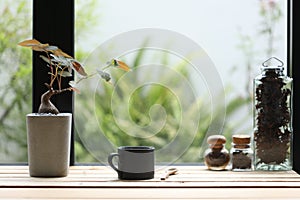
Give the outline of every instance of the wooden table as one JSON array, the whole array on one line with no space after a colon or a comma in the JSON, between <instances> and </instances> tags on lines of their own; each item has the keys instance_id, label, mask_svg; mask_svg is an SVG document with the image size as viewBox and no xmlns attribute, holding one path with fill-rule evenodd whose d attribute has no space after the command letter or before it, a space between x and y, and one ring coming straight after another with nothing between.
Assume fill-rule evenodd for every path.
<instances>
[{"instance_id":1,"label":"wooden table","mask_svg":"<svg viewBox=\"0 0 300 200\"><path fill-rule=\"evenodd\" d=\"M34 178L29 176L27 166L0 166L0 199L286 199L300 199L300 175L292 171L270 172L260 172L256 171L248 172L242 172L222 171L216 172L205 170L204 166L175 166L178 170L178 174L170 176L166 181L161 181L160 179L167 167L157 167L154 179L141 181L122 181L117 179L117 173L110 168L105 166L76 166L70 167L70 171L68 176L63 178Z\"/></svg>"}]
</instances>

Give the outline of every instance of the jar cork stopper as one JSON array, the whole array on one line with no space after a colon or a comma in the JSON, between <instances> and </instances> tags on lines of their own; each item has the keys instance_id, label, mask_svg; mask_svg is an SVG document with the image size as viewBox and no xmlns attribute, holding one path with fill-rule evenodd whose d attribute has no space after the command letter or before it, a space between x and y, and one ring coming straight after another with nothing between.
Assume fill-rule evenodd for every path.
<instances>
[{"instance_id":1,"label":"jar cork stopper","mask_svg":"<svg viewBox=\"0 0 300 200\"><path fill-rule=\"evenodd\" d=\"M223 148L223 144L227 143L226 142L226 138L222 135L212 135L207 138L207 143L210 144L211 148Z\"/></svg>"},{"instance_id":2,"label":"jar cork stopper","mask_svg":"<svg viewBox=\"0 0 300 200\"><path fill-rule=\"evenodd\" d=\"M233 135L232 137L233 143L238 144L249 144L250 142L251 137L248 135Z\"/></svg>"}]
</instances>

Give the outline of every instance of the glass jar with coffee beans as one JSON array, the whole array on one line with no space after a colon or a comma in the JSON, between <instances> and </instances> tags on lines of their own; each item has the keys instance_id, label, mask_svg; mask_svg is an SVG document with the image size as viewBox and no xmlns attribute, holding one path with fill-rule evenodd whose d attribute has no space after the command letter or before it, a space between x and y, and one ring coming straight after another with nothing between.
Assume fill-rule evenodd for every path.
<instances>
[{"instance_id":1,"label":"glass jar with coffee beans","mask_svg":"<svg viewBox=\"0 0 300 200\"><path fill-rule=\"evenodd\" d=\"M253 151L251 148L251 137L248 135L233 135L232 138L232 147L230 151L231 157L232 171L251 171L252 169L253 155Z\"/></svg>"},{"instance_id":2,"label":"glass jar with coffee beans","mask_svg":"<svg viewBox=\"0 0 300 200\"><path fill-rule=\"evenodd\" d=\"M292 156L291 152L292 138L292 122L291 118L292 114L292 78L291 78L284 74L283 62L274 57L271 57L262 64L261 70L261 74L254 79L254 93L255 95L254 104L254 164L255 170L292 170Z\"/></svg>"}]
</instances>

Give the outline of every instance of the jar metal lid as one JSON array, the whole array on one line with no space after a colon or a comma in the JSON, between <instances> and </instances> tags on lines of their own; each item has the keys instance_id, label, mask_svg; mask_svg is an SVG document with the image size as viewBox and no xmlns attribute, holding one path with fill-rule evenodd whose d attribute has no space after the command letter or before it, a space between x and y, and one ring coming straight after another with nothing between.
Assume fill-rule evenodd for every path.
<instances>
[{"instance_id":1,"label":"jar metal lid","mask_svg":"<svg viewBox=\"0 0 300 200\"><path fill-rule=\"evenodd\" d=\"M283 71L284 67L283 68L284 64L280 59L279 59L275 57L270 57L270 58L263 62L262 65L261 69L263 70L267 69L274 70L278 70ZM274 62L273 60L274 60L279 64L274 64ZM272 61L273 61L272 63L271 61Z\"/></svg>"}]
</instances>

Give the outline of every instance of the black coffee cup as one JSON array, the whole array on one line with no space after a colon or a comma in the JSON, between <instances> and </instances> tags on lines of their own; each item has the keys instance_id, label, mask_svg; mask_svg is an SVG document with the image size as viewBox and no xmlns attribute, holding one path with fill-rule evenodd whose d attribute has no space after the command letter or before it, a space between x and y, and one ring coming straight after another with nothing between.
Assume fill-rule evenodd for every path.
<instances>
[{"instance_id":1,"label":"black coffee cup","mask_svg":"<svg viewBox=\"0 0 300 200\"><path fill-rule=\"evenodd\" d=\"M155 148L154 147L146 146L120 146L122 147L118 147L118 153L111 153L108 157L108 162L111 167L118 173L118 178L120 179L131 180L141 180L150 179L154 178L154 171L155 159L154 152ZM116 167L113 163L113 158L118 155L118 167Z\"/></svg>"}]
</instances>

